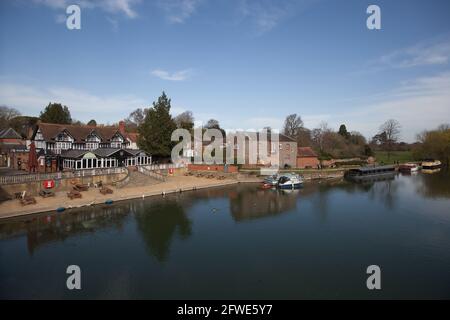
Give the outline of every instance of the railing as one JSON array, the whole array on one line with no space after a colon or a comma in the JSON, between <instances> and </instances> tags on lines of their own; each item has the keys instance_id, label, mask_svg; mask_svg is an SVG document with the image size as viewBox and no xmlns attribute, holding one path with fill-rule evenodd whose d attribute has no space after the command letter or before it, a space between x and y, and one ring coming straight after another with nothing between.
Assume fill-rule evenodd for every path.
<instances>
[{"instance_id":1,"label":"railing","mask_svg":"<svg viewBox=\"0 0 450 320\"><path fill-rule=\"evenodd\" d=\"M163 170L181 168L183 168L187 165L183 164L157 164L153 165L149 165L141 166L150 171Z\"/></svg>"},{"instance_id":2,"label":"railing","mask_svg":"<svg viewBox=\"0 0 450 320\"><path fill-rule=\"evenodd\" d=\"M114 182L114 183L117 188L121 188L125 186L129 183L130 177L130 173L128 169L127 168L123 168L126 173L126 177L118 181Z\"/></svg>"},{"instance_id":3,"label":"railing","mask_svg":"<svg viewBox=\"0 0 450 320\"><path fill-rule=\"evenodd\" d=\"M39 173L18 175L6 176L0 176L0 185L26 183L47 180L57 180L75 178L92 176L105 175L118 174L126 172L126 168L120 167L115 168L105 168L82 170L61 172L51 173Z\"/></svg>"},{"instance_id":4,"label":"railing","mask_svg":"<svg viewBox=\"0 0 450 320\"><path fill-rule=\"evenodd\" d=\"M160 181L166 181L166 177L162 174L156 171L156 169L152 170L148 169L147 168L143 166L139 166L138 169L139 172L147 176L151 177Z\"/></svg>"}]
</instances>

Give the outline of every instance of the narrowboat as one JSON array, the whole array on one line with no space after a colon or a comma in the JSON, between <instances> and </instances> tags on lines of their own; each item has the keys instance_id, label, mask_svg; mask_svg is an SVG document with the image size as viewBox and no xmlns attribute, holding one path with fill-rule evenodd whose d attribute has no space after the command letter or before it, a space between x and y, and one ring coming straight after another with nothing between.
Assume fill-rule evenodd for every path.
<instances>
[{"instance_id":1,"label":"narrowboat","mask_svg":"<svg viewBox=\"0 0 450 320\"><path fill-rule=\"evenodd\" d=\"M372 180L380 178L390 178L396 176L396 171L394 166L390 165L386 165L384 166L371 166L352 169L345 172L345 177L346 179L359 182L359 181Z\"/></svg>"},{"instance_id":2,"label":"narrowboat","mask_svg":"<svg viewBox=\"0 0 450 320\"><path fill-rule=\"evenodd\" d=\"M406 164L401 164L399 167L399 171L403 173L411 173L418 172L419 170L419 165L418 165L414 163L404 163Z\"/></svg>"},{"instance_id":3,"label":"narrowboat","mask_svg":"<svg viewBox=\"0 0 450 320\"><path fill-rule=\"evenodd\" d=\"M301 187L303 183L303 182L302 178L298 175L294 174L284 174L279 178L278 183L278 188L283 189L297 189Z\"/></svg>"}]
</instances>

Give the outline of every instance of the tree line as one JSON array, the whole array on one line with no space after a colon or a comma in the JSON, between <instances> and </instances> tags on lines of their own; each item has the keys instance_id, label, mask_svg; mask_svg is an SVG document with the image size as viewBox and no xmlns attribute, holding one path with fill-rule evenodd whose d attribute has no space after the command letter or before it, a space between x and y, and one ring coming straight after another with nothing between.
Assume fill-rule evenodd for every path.
<instances>
[{"instance_id":1,"label":"tree line","mask_svg":"<svg viewBox=\"0 0 450 320\"><path fill-rule=\"evenodd\" d=\"M392 152L397 150L412 149L414 157L418 159L434 158L442 160L448 164L450 155L450 125L442 125L435 130L426 131L418 135L418 142L412 146L400 141L401 125L397 120L391 119L380 125L378 133L369 141L360 133L356 131L349 131L346 125L342 124L336 132L325 122L321 122L316 128L310 129L306 128L300 116L296 114L290 114L285 119L282 133L296 140L299 146L310 146L319 154L320 159L341 158L366 157L374 155L374 151L382 150L387 152L388 159ZM131 112L125 120L126 131L139 133L138 146L145 151L151 154L155 159L169 157L174 144L171 140L171 134L177 127L193 131L194 125L194 117L192 111L186 111L174 117L170 114L171 106L171 100L163 91L161 95L149 108L139 108ZM0 106L0 128L12 127L24 137L29 136L27 131L39 121L50 123L69 124L85 124L80 121L73 119L68 107L59 103L49 103L40 113L39 117L22 116L18 110L5 106ZM204 129L213 128L218 129L225 133L217 119L209 119L205 125ZM86 124L92 126L100 125L93 119Z\"/></svg>"}]
</instances>

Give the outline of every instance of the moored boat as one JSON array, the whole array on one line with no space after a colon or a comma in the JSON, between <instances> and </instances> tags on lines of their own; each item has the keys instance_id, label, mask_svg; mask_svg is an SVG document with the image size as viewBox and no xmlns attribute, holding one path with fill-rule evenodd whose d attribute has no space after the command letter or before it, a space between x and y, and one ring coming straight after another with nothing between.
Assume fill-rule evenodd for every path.
<instances>
[{"instance_id":1,"label":"moored boat","mask_svg":"<svg viewBox=\"0 0 450 320\"><path fill-rule=\"evenodd\" d=\"M438 160L428 160L423 162L422 163L422 169L429 170L433 170L442 168L441 167L441 162Z\"/></svg>"},{"instance_id":2,"label":"moored boat","mask_svg":"<svg viewBox=\"0 0 450 320\"><path fill-rule=\"evenodd\" d=\"M297 189L301 187L303 183L303 182L302 178L298 175L294 174L285 174L280 177L278 181L278 188L283 189Z\"/></svg>"},{"instance_id":3,"label":"moored boat","mask_svg":"<svg viewBox=\"0 0 450 320\"><path fill-rule=\"evenodd\" d=\"M418 171L420 166L414 163L404 163L406 164L401 164L399 167L399 171L405 173L413 173Z\"/></svg>"},{"instance_id":4,"label":"moored boat","mask_svg":"<svg viewBox=\"0 0 450 320\"><path fill-rule=\"evenodd\" d=\"M263 182L263 184L269 185L272 186L276 186L278 183L278 181L280 177L279 175L271 175L273 176L266 177Z\"/></svg>"},{"instance_id":5,"label":"moored boat","mask_svg":"<svg viewBox=\"0 0 450 320\"><path fill-rule=\"evenodd\" d=\"M394 177L396 173L394 166L390 165L386 165L384 166L371 166L351 169L345 172L345 178L349 180L356 181L373 180L373 179Z\"/></svg>"}]
</instances>

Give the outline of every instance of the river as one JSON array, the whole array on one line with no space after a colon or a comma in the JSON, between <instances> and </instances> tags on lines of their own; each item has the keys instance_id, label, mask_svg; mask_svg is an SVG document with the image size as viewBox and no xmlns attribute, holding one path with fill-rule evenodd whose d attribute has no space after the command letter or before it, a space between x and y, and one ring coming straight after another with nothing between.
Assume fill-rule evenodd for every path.
<instances>
[{"instance_id":1,"label":"river","mask_svg":"<svg viewBox=\"0 0 450 320\"><path fill-rule=\"evenodd\" d=\"M242 184L124 202L75 210L0 221L0 298L128 299L311 299L315 298L336 299L359 298L363 299L450 298L450 175L445 172L435 174L399 175L394 179L361 184L339 181L308 183L301 189L292 191L260 190L253 184ZM66 286L66 267L77 264L81 270L81 290L68 290ZM368 290L366 285L368 265L378 265L381 270L381 290Z\"/></svg>"}]
</instances>

